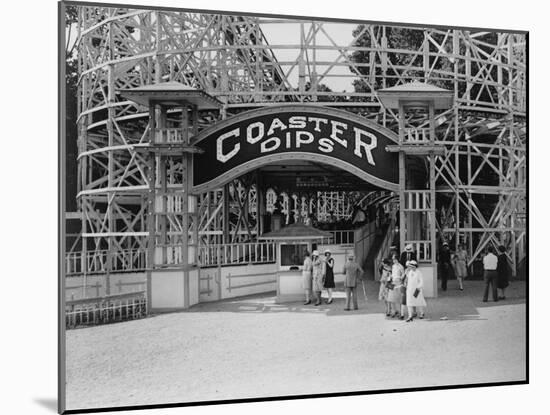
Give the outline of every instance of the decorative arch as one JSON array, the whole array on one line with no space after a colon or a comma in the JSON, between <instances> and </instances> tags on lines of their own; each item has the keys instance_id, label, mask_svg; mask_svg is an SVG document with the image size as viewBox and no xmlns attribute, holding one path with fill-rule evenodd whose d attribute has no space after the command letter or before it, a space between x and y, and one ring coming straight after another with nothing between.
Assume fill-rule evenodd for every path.
<instances>
[{"instance_id":1,"label":"decorative arch","mask_svg":"<svg viewBox=\"0 0 550 415\"><path fill-rule=\"evenodd\" d=\"M222 121L204 130L193 139L191 144L201 149L203 154L195 154L193 161L193 192L199 193L216 188L250 171L271 163L298 160L312 161L337 167L353 174L361 179L378 187L393 191L398 191L398 164L397 155L386 151L386 146L396 144L398 139L395 133L361 117L346 111L329 108L306 105L288 105L248 111Z\"/></svg>"}]
</instances>

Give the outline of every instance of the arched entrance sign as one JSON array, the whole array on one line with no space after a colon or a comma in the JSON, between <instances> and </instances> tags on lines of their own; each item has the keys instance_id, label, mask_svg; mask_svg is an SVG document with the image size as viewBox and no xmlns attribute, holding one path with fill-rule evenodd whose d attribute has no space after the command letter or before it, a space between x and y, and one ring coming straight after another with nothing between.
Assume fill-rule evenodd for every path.
<instances>
[{"instance_id":1,"label":"arched entrance sign","mask_svg":"<svg viewBox=\"0 0 550 415\"><path fill-rule=\"evenodd\" d=\"M222 121L204 130L193 139L192 144L205 151L201 154L195 154L193 161L193 192L198 193L219 187L231 180L249 171L267 164L289 160L305 160L329 164L343 169L376 186L393 191L398 191L398 155L386 151L386 145L397 144L398 137L391 131L365 119L345 111L304 105L286 105L249 111Z\"/></svg>"}]
</instances>

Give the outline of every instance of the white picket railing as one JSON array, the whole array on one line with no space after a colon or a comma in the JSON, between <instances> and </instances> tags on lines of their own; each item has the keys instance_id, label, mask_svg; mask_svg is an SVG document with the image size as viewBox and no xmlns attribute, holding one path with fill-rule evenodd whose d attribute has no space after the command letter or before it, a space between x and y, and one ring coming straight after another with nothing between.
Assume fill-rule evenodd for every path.
<instances>
[{"instance_id":1,"label":"white picket railing","mask_svg":"<svg viewBox=\"0 0 550 415\"><path fill-rule=\"evenodd\" d=\"M404 141L407 143L426 143L430 141L430 132L429 128L405 128Z\"/></svg>"},{"instance_id":2,"label":"white picket railing","mask_svg":"<svg viewBox=\"0 0 550 415\"><path fill-rule=\"evenodd\" d=\"M235 265L250 264L271 263L276 261L276 255L275 242L266 241L266 242L235 243L229 244L222 244L207 246L200 246L198 256L200 265L204 267L222 265Z\"/></svg>"},{"instance_id":3,"label":"white picket railing","mask_svg":"<svg viewBox=\"0 0 550 415\"><path fill-rule=\"evenodd\" d=\"M333 235L330 237L322 239L324 244L330 244L343 245L354 244L355 240L354 238L355 234L355 230L351 229L352 230L328 230Z\"/></svg>"},{"instance_id":4,"label":"white picket railing","mask_svg":"<svg viewBox=\"0 0 550 415\"><path fill-rule=\"evenodd\" d=\"M405 241L405 245L411 244L413 246L413 250L417 253L417 261L428 262L432 260L431 241L425 240L409 240Z\"/></svg>"},{"instance_id":5,"label":"white picket railing","mask_svg":"<svg viewBox=\"0 0 550 415\"><path fill-rule=\"evenodd\" d=\"M430 190L406 190L404 193L404 211L425 211L430 209Z\"/></svg>"},{"instance_id":6,"label":"white picket railing","mask_svg":"<svg viewBox=\"0 0 550 415\"><path fill-rule=\"evenodd\" d=\"M154 144L158 144L183 143L183 136L181 128L159 128L155 129L154 140Z\"/></svg>"},{"instance_id":7,"label":"white picket railing","mask_svg":"<svg viewBox=\"0 0 550 415\"><path fill-rule=\"evenodd\" d=\"M87 252L85 261L83 252L71 252L67 253L65 258L66 264L66 275L72 275L86 273L88 274L103 273L107 271L108 250L93 251ZM114 251L112 255L112 271L136 271L146 269L146 251L143 249L126 249L122 250Z\"/></svg>"}]
</instances>

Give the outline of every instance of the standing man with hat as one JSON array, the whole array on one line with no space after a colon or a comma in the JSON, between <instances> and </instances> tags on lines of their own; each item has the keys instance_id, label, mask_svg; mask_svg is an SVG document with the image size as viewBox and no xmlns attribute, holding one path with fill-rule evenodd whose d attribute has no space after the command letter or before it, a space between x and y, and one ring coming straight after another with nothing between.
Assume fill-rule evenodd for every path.
<instances>
[{"instance_id":1,"label":"standing man with hat","mask_svg":"<svg viewBox=\"0 0 550 415\"><path fill-rule=\"evenodd\" d=\"M346 302L344 310L349 311L352 300L353 302L353 309L356 310L358 309L357 297L357 293L356 289L357 285L357 279L361 277L364 271L354 259L354 255L349 255L346 263L344 267L344 271L345 277L344 284L346 295Z\"/></svg>"},{"instance_id":2,"label":"standing man with hat","mask_svg":"<svg viewBox=\"0 0 550 415\"><path fill-rule=\"evenodd\" d=\"M401 253L400 260L401 265L406 268L407 265L406 265L408 261L415 260L416 262L417 258L417 255L415 251L413 251L413 247L412 244L408 244L405 246L405 250Z\"/></svg>"},{"instance_id":3,"label":"standing man with hat","mask_svg":"<svg viewBox=\"0 0 550 415\"><path fill-rule=\"evenodd\" d=\"M448 242L443 242L442 249L439 255L439 260L441 279L442 280L441 285L442 290L445 291L447 290L447 283L451 269L451 253L449 247Z\"/></svg>"},{"instance_id":4,"label":"standing man with hat","mask_svg":"<svg viewBox=\"0 0 550 415\"><path fill-rule=\"evenodd\" d=\"M497 275L498 259L494 252L494 247L490 245L487 249L487 254L483 258L484 275L485 287L483 298L483 302L487 302L488 298L489 290L489 285L493 286L492 287L492 293L493 301L498 301L497 284Z\"/></svg>"}]
</instances>

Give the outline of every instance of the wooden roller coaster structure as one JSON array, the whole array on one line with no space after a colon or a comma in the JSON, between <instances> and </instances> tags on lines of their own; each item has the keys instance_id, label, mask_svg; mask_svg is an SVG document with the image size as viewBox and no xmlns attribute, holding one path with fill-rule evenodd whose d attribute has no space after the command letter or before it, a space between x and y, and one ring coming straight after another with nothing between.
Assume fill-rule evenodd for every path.
<instances>
[{"instance_id":1,"label":"wooden roller coaster structure","mask_svg":"<svg viewBox=\"0 0 550 415\"><path fill-rule=\"evenodd\" d=\"M147 205L151 167L140 148L148 138L148 109L121 97L120 90L173 81L204 91L222 102L222 110L199 113L193 134L218 121L248 109L290 103L337 107L359 114L397 132L399 115L381 105L377 90L418 80L454 91L453 107L436 114L436 143L445 146L447 152L434 158L438 237L465 243L472 261L489 245L505 245L513 265L520 263L526 253L526 187L527 181L526 126L526 75L527 43L525 34L446 28L393 26L378 24L212 14L184 11L77 6L76 49L78 71L78 212L70 217L81 222L80 236L67 241L67 273L106 273L147 268L145 252L149 233ZM185 223L197 232L198 239L191 242L200 250L216 244L252 242L258 231L256 177L250 175L197 197L197 205L186 222L177 218L180 201L176 195L168 204L169 233L173 231L175 245ZM415 126L410 132L418 140L429 121L427 114L420 112L406 121ZM182 167L176 162L167 167L168 183L178 184ZM338 82L356 86L354 91L338 90L331 86ZM342 191L337 200L323 203L344 206L348 195ZM295 34L293 40L280 43L275 33ZM397 35L405 33L412 41L404 46ZM345 45L334 33L349 32ZM177 263L175 250L170 260Z\"/></svg>"}]
</instances>

